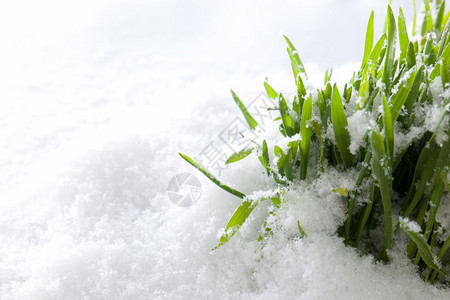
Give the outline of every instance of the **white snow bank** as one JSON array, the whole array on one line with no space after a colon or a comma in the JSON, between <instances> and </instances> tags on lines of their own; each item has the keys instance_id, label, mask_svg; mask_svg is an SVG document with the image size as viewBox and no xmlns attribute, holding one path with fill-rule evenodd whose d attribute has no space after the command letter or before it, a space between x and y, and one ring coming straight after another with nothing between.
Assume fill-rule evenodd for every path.
<instances>
[{"instance_id":1,"label":"white snow bank","mask_svg":"<svg viewBox=\"0 0 450 300\"><path fill-rule=\"evenodd\" d=\"M448 292L425 284L404 256L394 254L394 262L389 265L376 264L371 257L359 255L355 249L345 247L342 240L333 233L345 218L345 202L332 189L347 184L355 174L345 176L332 170L316 182L304 183L285 195L286 202L270 222L275 234L264 244L257 241L261 224L267 213L267 206L258 207L249 221L228 244L210 254L210 249L217 244L216 234L225 224L239 201L207 181L175 155L180 143L183 149L195 149L197 143L203 140L197 135L172 135L168 137L153 135L130 135L95 143L86 151L75 154L57 169L32 192L26 193L20 186L15 194L9 194L13 203L0 209L0 268L1 294L4 299L21 299L134 298L209 298L213 297L267 299L277 298L326 299L334 298L345 299L423 299L431 296L435 299L448 299ZM202 180L203 194L199 202L188 208L179 208L168 201L165 186L172 175L183 170L192 172ZM266 187L265 177L257 159L247 159L226 172L222 178L247 192L245 188L262 189ZM308 237L300 239L298 234L297 219L306 232ZM199 125L198 121L181 132L187 132Z\"/></svg>"}]
</instances>

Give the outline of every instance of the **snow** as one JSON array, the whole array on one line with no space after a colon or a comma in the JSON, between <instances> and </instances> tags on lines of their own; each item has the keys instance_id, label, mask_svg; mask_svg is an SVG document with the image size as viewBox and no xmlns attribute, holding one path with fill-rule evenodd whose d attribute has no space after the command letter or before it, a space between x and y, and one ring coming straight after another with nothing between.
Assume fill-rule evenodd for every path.
<instances>
[{"instance_id":1,"label":"snow","mask_svg":"<svg viewBox=\"0 0 450 300\"><path fill-rule=\"evenodd\" d=\"M228 92L231 86L247 104L262 90L262 82L267 75L272 85L281 91L293 89L293 80L280 32L286 32L298 48L313 82L321 84L323 68L336 65L333 78L350 79L351 60L362 55L364 29L371 8L375 9L377 25L383 23L385 4L374 1L349 1L337 4L331 1L291 1L277 8L267 1L255 3L190 1L175 4L161 1L66 1L46 0L41 2L23 1L0 4L1 65L0 110L0 293L1 299L126 299L173 298L328 299L420 299L425 298L448 299L450 291L425 284L399 249L393 248L391 265L383 265L345 245L335 232L345 218L346 202L332 189L351 188L356 172L341 173L332 169L315 181L304 182L284 194L285 202L269 222L274 234L263 243L257 241L261 226L271 207L269 200L257 207L249 220L227 244L212 252L217 243L217 233L224 227L240 200L221 190L180 158L177 153L195 154L201 152L239 113ZM224 170L219 178L245 194L276 189L255 157L250 157ZM193 173L202 183L202 198L191 207L178 207L168 200L167 185L172 177L181 172ZM278 128L268 128L263 136L273 140ZM300 239L297 220L308 236ZM343 44L339 32L352 31ZM409 1L397 1L405 7ZM316 39L325 33L328 38Z\"/></svg>"},{"instance_id":2,"label":"snow","mask_svg":"<svg viewBox=\"0 0 450 300\"><path fill-rule=\"evenodd\" d=\"M445 241L450 235L450 194L446 193L441 200L441 204L437 212L436 217L436 221L440 223L442 227L442 231L439 237L441 241Z\"/></svg>"},{"instance_id":3,"label":"snow","mask_svg":"<svg viewBox=\"0 0 450 300\"><path fill-rule=\"evenodd\" d=\"M347 128L349 132L351 140L350 144L349 149L352 154L356 154L363 140L366 131L370 128L371 124L371 117L367 115L364 111L358 110L352 115L347 119L348 123L348 127Z\"/></svg>"},{"instance_id":4,"label":"snow","mask_svg":"<svg viewBox=\"0 0 450 300\"><path fill-rule=\"evenodd\" d=\"M421 232L421 228L418 223L412 220L408 220L410 219L400 217L399 220L405 227L408 230L412 232L419 233Z\"/></svg>"}]
</instances>

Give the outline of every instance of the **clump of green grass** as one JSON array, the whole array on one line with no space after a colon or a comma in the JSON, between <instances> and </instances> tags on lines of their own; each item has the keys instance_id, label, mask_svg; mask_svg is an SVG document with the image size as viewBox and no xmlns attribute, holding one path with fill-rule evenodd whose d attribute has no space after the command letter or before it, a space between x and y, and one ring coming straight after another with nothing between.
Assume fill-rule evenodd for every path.
<instances>
[{"instance_id":1,"label":"clump of green grass","mask_svg":"<svg viewBox=\"0 0 450 300\"><path fill-rule=\"evenodd\" d=\"M346 244L377 255L380 260L389 261L388 251L391 246L393 236L401 230L411 239L406 250L408 256L423 272L424 279L447 281L445 256L450 246L450 237L442 239L442 232L446 230L436 219L441 202L449 187L450 157L450 126L448 117L450 109L450 84L450 13L445 13L445 1L435 1L433 9L429 2L425 0L425 13L419 31L416 35L416 15L414 15L412 34L408 34L405 18L401 9L396 17L388 5L384 32L378 40L374 41L374 16L372 11L367 27L364 51L361 67L345 85L342 92L330 80L332 71L326 71L324 87L316 90L307 89L304 83L308 80L305 68L293 43L285 36L297 92L290 102L265 81L264 86L268 96L279 111L279 117L273 121L279 123L279 134L294 139L284 148L264 142L254 147L243 149L230 157L226 163L234 163L255 152L267 173L280 186L278 191L260 198L249 197L223 183L186 155L179 154L188 162L203 173L222 189L242 199L242 203L236 210L227 225L217 247L226 243L239 229L257 205L266 200L272 201L278 209L282 202L282 189L289 189L289 184L303 180L309 176L320 176L328 165L342 170L356 169L359 173L353 190L339 189L334 190L348 200L347 218L339 232L344 238ZM350 151L351 137L348 121L352 114L360 111L371 117L372 124L366 132L356 151ZM441 111L433 129L427 128L425 119L419 116L419 112L432 106ZM257 121L253 118L237 95L232 91L233 97L252 131L258 127ZM413 127L420 130L416 137L405 142L396 142L399 132L410 132ZM361 205L356 205L359 196L366 185L369 189L370 201ZM310 164L312 144L320 151L315 164ZM373 237L373 230L380 231L384 239L381 243ZM298 222L299 232L302 237L306 235ZM443 96L438 97L433 92L438 88ZM272 166L270 158L273 154L277 158ZM315 173L307 168L312 165L316 166Z\"/></svg>"}]
</instances>

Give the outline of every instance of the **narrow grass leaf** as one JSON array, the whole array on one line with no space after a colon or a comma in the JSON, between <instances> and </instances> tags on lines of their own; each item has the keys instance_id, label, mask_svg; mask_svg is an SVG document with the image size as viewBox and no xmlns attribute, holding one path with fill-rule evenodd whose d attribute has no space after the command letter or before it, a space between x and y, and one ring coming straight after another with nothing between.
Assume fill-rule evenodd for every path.
<instances>
[{"instance_id":1,"label":"narrow grass leaf","mask_svg":"<svg viewBox=\"0 0 450 300\"><path fill-rule=\"evenodd\" d=\"M445 47L442 53L441 58L441 59L445 61L448 66L450 63L450 43L448 43Z\"/></svg>"},{"instance_id":2,"label":"narrow grass leaf","mask_svg":"<svg viewBox=\"0 0 450 300\"><path fill-rule=\"evenodd\" d=\"M234 163L243 159L249 155L253 152L254 148L245 148L237 152L233 153L227 160L225 163L226 164Z\"/></svg>"},{"instance_id":3,"label":"narrow grass leaf","mask_svg":"<svg viewBox=\"0 0 450 300\"><path fill-rule=\"evenodd\" d=\"M436 61L436 56L434 50L433 43L433 37L430 35L428 35L424 48L424 61L427 66L432 66Z\"/></svg>"},{"instance_id":4,"label":"narrow grass leaf","mask_svg":"<svg viewBox=\"0 0 450 300\"><path fill-rule=\"evenodd\" d=\"M375 75L376 65L376 64L379 59L383 45L385 41L386 36L384 33L378 40L373 48L371 52L367 63L363 72L364 74L368 71L370 71L372 75Z\"/></svg>"},{"instance_id":5,"label":"narrow grass leaf","mask_svg":"<svg viewBox=\"0 0 450 300\"><path fill-rule=\"evenodd\" d=\"M401 8L399 8L398 23L399 47L400 45L400 55L399 59L401 63L406 58L409 41L406 24L405 19L403 12Z\"/></svg>"},{"instance_id":6,"label":"narrow grass leaf","mask_svg":"<svg viewBox=\"0 0 450 300\"><path fill-rule=\"evenodd\" d=\"M358 247L361 240L364 229L371 213L374 202L379 189L378 188L374 183L372 186L370 194L370 198L369 203L367 203L362 212L362 214L361 218L358 223L357 228L357 232L355 242L355 247Z\"/></svg>"},{"instance_id":7,"label":"narrow grass leaf","mask_svg":"<svg viewBox=\"0 0 450 300\"><path fill-rule=\"evenodd\" d=\"M269 84L267 81L265 83L264 81L264 86L267 94L269 98L270 98L274 100L278 97L278 95L275 91Z\"/></svg>"},{"instance_id":8,"label":"narrow grass leaf","mask_svg":"<svg viewBox=\"0 0 450 300\"><path fill-rule=\"evenodd\" d=\"M269 160L268 148L267 145L266 140L264 140L263 143L262 151L262 155L259 156L259 159L266 170L268 175L269 173L270 175Z\"/></svg>"},{"instance_id":9,"label":"narrow grass leaf","mask_svg":"<svg viewBox=\"0 0 450 300\"><path fill-rule=\"evenodd\" d=\"M353 90L352 86L348 87L347 83L346 85L345 83L343 95L346 102L347 103L349 103L351 99L352 94L352 90Z\"/></svg>"},{"instance_id":10,"label":"narrow grass leaf","mask_svg":"<svg viewBox=\"0 0 450 300\"><path fill-rule=\"evenodd\" d=\"M437 161L434 176L430 207L428 215L427 224L425 231L425 237L429 237L433 228L437 212L440 205L443 194L445 189L445 185L441 177L441 172L449 168L450 166L450 139L447 139L442 146ZM448 135L450 132L447 132Z\"/></svg>"},{"instance_id":11,"label":"narrow grass leaf","mask_svg":"<svg viewBox=\"0 0 450 300\"><path fill-rule=\"evenodd\" d=\"M439 251L438 255L438 260L441 261L443 260L447 252L450 248L450 236L449 236L444 243ZM432 283L433 282L438 272L437 273L436 269L431 279Z\"/></svg>"},{"instance_id":12,"label":"narrow grass leaf","mask_svg":"<svg viewBox=\"0 0 450 300\"><path fill-rule=\"evenodd\" d=\"M443 24L445 24L444 27L444 29L446 24L447 24L450 17L450 11L446 13L443 20Z\"/></svg>"},{"instance_id":13,"label":"narrow grass leaf","mask_svg":"<svg viewBox=\"0 0 450 300\"><path fill-rule=\"evenodd\" d=\"M442 1L437 8L436 21L435 19L434 26L436 31L440 32L442 29L444 19L445 9L445 1Z\"/></svg>"},{"instance_id":14,"label":"narrow grass leaf","mask_svg":"<svg viewBox=\"0 0 450 300\"><path fill-rule=\"evenodd\" d=\"M181 153L179 153L180 156L197 169L201 172L209 179L218 186L224 190L240 198L244 198L245 196L246 195L224 184L214 176L211 174L198 163L189 157Z\"/></svg>"},{"instance_id":15,"label":"narrow grass leaf","mask_svg":"<svg viewBox=\"0 0 450 300\"><path fill-rule=\"evenodd\" d=\"M306 237L307 235L306 233L301 226L299 220L297 220L297 223L298 229L300 233L301 237Z\"/></svg>"},{"instance_id":16,"label":"narrow grass leaf","mask_svg":"<svg viewBox=\"0 0 450 300\"><path fill-rule=\"evenodd\" d=\"M419 69L415 72L414 79L414 80L411 86L407 97L402 105L400 107L401 100L398 100L399 103L394 103L395 106L396 104L395 115L393 113L393 122L394 120L394 123L398 116L400 110L403 105L407 113L411 112L414 103L417 99L420 91L420 87L422 82L422 78L424 67L422 64ZM412 73L411 76L408 80L408 87L410 83L409 80L413 77Z\"/></svg>"},{"instance_id":17,"label":"narrow grass leaf","mask_svg":"<svg viewBox=\"0 0 450 300\"><path fill-rule=\"evenodd\" d=\"M346 167L350 167L352 164L352 156L349 149L350 141L350 135L347 128L348 124L346 116L344 110L342 101L336 83L333 88L332 102L331 109L331 118L336 141L338 147L345 165Z\"/></svg>"},{"instance_id":18,"label":"narrow grass leaf","mask_svg":"<svg viewBox=\"0 0 450 300\"><path fill-rule=\"evenodd\" d=\"M326 85L331 79L332 74L333 72L333 68L329 69L326 69L325 75L324 78L324 85Z\"/></svg>"},{"instance_id":19,"label":"narrow grass leaf","mask_svg":"<svg viewBox=\"0 0 450 300\"><path fill-rule=\"evenodd\" d=\"M436 263L437 259L433 254L431 249L423 235L410 229L406 223L404 219L400 218L399 222L401 227L408 235L411 239L417 246L420 255L424 262L430 267L436 270L441 274L445 276L446 275L445 271L440 268Z\"/></svg>"},{"instance_id":20,"label":"narrow grass leaf","mask_svg":"<svg viewBox=\"0 0 450 300\"><path fill-rule=\"evenodd\" d=\"M416 70L412 70L406 79L404 83L399 86L397 91L392 97L392 110L391 108L392 116L392 121L394 124L399 115L401 110L409 96L411 101L415 101L417 97L418 88L420 87L420 84L416 84L415 88L417 89L415 93L411 93L413 86L415 82L416 74L419 72ZM420 73L423 68L420 68Z\"/></svg>"},{"instance_id":21,"label":"narrow grass leaf","mask_svg":"<svg viewBox=\"0 0 450 300\"><path fill-rule=\"evenodd\" d=\"M276 146L274 148L274 153L278 158L277 164L278 172L281 174L279 175L285 176L284 167L285 163L286 155L280 147Z\"/></svg>"},{"instance_id":22,"label":"narrow grass leaf","mask_svg":"<svg viewBox=\"0 0 450 300\"><path fill-rule=\"evenodd\" d=\"M390 246L391 243L392 229L391 196L392 192L392 177L389 157L386 153L382 136L377 130L373 130L371 137L371 146L373 155L372 158L372 169L379 186L382 200L385 224L385 240L383 250L380 257L384 260L387 260L387 255L386 251Z\"/></svg>"},{"instance_id":23,"label":"narrow grass leaf","mask_svg":"<svg viewBox=\"0 0 450 300\"><path fill-rule=\"evenodd\" d=\"M442 84L443 89L445 90L446 88L447 83L449 83L450 81L450 75L448 70L448 66L445 60L444 59L441 63L440 72Z\"/></svg>"},{"instance_id":24,"label":"narrow grass leaf","mask_svg":"<svg viewBox=\"0 0 450 300\"><path fill-rule=\"evenodd\" d=\"M252 117L245 106L233 90L231 90L231 93L234 100L238 106L251 129L255 129L258 125L257 121Z\"/></svg>"},{"instance_id":25,"label":"narrow grass leaf","mask_svg":"<svg viewBox=\"0 0 450 300\"><path fill-rule=\"evenodd\" d=\"M301 76L298 76L297 79L297 94L300 100L301 102L302 100L306 94L306 88L302 79ZM301 103L300 103L301 105L303 104Z\"/></svg>"},{"instance_id":26,"label":"narrow grass leaf","mask_svg":"<svg viewBox=\"0 0 450 300\"><path fill-rule=\"evenodd\" d=\"M442 180L444 184L447 188L450 188L450 168L445 168L445 169L441 171L440 175Z\"/></svg>"},{"instance_id":27,"label":"narrow grass leaf","mask_svg":"<svg viewBox=\"0 0 450 300\"><path fill-rule=\"evenodd\" d=\"M312 115L312 96L309 96L305 101L303 105L302 114L300 134L301 134L300 147L300 160L301 164L300 171L300 179L302 180L306 178L308 164L310 144L312 129L309 123Z\"/></svg>"},{"instance_id":28,"label":"narrow grass leaf","mask_svg":"<svg viewBox=\"0 0 450 300\"><path fill-rule=\"evenodd\" d=\"M299 73L303 74L307 80L309 78L308 77L303 64L297 51L293 44L287 36L283 35L283 36L285 40L288 45L288 48L287 48L290 58L293 71L296 81L297 83L297 78Z\"/></svg>"},{"instance_id":29,"label":"narrow grass leaf","mask_svg":"<svg viewBox=\"0 0 450 300\"><path fill-rule=\"evenodd\" d=\"M393 121L392 118L391 111L388 104L385 95L383 98L383 104L384 112L383 119L385 135L386 152L391 162L393 161L394 141Z\"/></svg>"},{"instance_id":30,"label":"narrow grass leaf","mask_svg":"<svg viewBox=\"0 0 450 300\"><path fill-rule=\"evenodd\" d=\"M362 70L365 66L369 58L369 56L372 50L373 45L374 33L374 12L372 11L369 19L366 31L365 44L363 60L362 61L361 68Z\"/></svg>"},{"instance_id":31,"label":"narrow grass leaf","mask_svg":"<svg viewBox=\"0 0 450 300\"><path fill-rule=\"evenodd\" d=\"M393 75L393 69L395 57L395 51L396 25L395 18L390 5L388 5L387 14L387 40L386 53L386 57L383 70L383 75L382 80L385 85L385 88L389 91L390 87Z\"/></svg>"},{"instance_id":32,"label":"narrow grass leaf","mask_svg":"<svg viewBox=\"0 0 450 300\"><path fill-rule=\"evenodd\" d=\"M421 32L422 36L426 36L426 33L432 31L433 29L433 25L432 14L430 6L429 0L424 0L425 8L425 13L422 25Z\"/></svg>"},{"instance_id":33,"label":"narrow grass leaf","mask_svg":"<svg viewBox=\"0 0 450 300\"><path fill-rule=\"evenodd\" d=\"M350 235L350 228L353 215L353 211L357 196L358 196L359 192L358 188L360 187L364 179L368 174L368 169L372 154L370 150L366 152L365 157L360 170L358 176L355 186L355 189L351 192L350 197L349 206L348 204L347 218L344 227L344 235L345 243L348 244Z\"/></svg>"},{"instance_id":34,"label":"narrow grass leaf","mask_svg":"<svg viewBox=\"0 0 450 300\"><path fill-rule=\"evenodd\" d=\"M286 103L286 101L281 93L280 92L279 101L279 109L282 120L283 127L287 136L289 137L294 136L295 132L292 120L289 113L289 109Z\"/></svg>"},{"instance_id":35,"label":"narrow grass leaf","mask_svg":"<svg viewBox=\"0 0 450 300\"><path fill-rule=\"evenodd\" d=\"M448 18L446 22L446 23L441 35L439 43L439 51L437 57L438 58L440 58L443 51L447 44L446 45L449 36L450 30L450 22L448 22Z\"/></svg>"},{"instance_id":36,"label":"narrow grass leaf","mask_svg":"<svg viewBox=\"0 0 450 300\"><path fill-rule=\"evenodd\" d=\"M293 179L293 171L294 163L293 161L294 159L292 151L293 151L292 148L289 148L288 152L287 152L284 164L284 173L287 180L292 181Z\"/></svg>"},{"instance_id":37,"label":"narrow grass leaf","mask_svg":"<svg viewBox=\"0 0 450 300\"><path fill-rule=\"evenodd\" d=\"M417 161L412 181L407 195L405 199L405 203L407 206L404 212L403 216L409 216L418 204L424 193L429 181L432 177L436 166L437 158L438 158L440 149L432 138L425 146L422 150Z\"/></svg>"},{"instance_id":38,"label":"narrow grass leaf","mask_svg":"<svg viewBox=\"0 0 450 300\"><path fill-rule=\"evenodd\" d=\"M443 60L442 60L437 63L429 74L431 74L428 77L429 81L432 82L436 79L435 78L441 75L442 67Z\"/></svg>"},{"instance_id":39,"label":"narrow grass leaf","mask_svg":"<svg viewBox=\"0 0 450 300\"><path fill-rule=\"evenodd\" d=\"M407 59L407 65L408 69L409 69L416 65L416 56L415 52L414 45L411 41L408 45L407 54L406 61Z\"/></svg>"},{"instance_id":40,"label":"narrow grass leaf","mask_svg":"<svg viewBox=\"0 0 450 300\"><path fill-rule=\"evenodd\" d=\"M270 198L262 198L256 201L247 199L244 199L240 206L236 209L226 226L224 233L220 238L218 246L213 249L214 250L218 248L230 240L232 236L236 233L252 212L259 204L265 200L272 199Z\"/></svg>"}]
</instances>

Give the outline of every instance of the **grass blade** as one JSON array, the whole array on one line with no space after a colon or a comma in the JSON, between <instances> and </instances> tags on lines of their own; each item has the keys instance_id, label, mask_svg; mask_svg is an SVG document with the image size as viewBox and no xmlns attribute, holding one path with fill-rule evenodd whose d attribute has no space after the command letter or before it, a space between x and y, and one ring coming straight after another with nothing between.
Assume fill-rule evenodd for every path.
<instances>
[{"instance_id":1,"label":"grass blade","mask_svg":"<svg viewBox=\"0 0 450 300\"><path fill-rule=\"evenodd\" d=\"M374 24L373 26L374 20L374 12L372 11L369 19L366 31L365 44L363 60L361 66L362 70L365 66L369 58L370 53L372 50L373 45L374 29Z\"/></svg>"},{"instance_id":2,"label":"grass blade","mask_svg":"<svg viewBox=\"0 0 450 300\"><path fill-rule=\"evenodd\" d=\"M433 39L431 35L428 35L424 48L423 52L424 54L424 61L427 66L432 66L436 61L436 57L433 44Z\"/></svg>"},{"instance_id":3,"label":"grass blade","mask_svg":"<svg viewBox=\"0 0 450 300\"><path fill-rule=\"evenodd\" d=\"M441 64L440 75L441 73L442 86L444 90L446 89L446 85L450 82L450 77L447 64L446 63L444 59Z\"/></svg>"},{"instance_id":4,"label":"grass blade","mask_svg":"<svg viewBox=\"0 0 450 300\"><path fill-rule=\"evenodd\" d=\"M209 179L218 186L224 190L240 198L244 198L245 196L246 195L224 184L214 176L211 174L199 164L189 157L181 153L179 153L180 156L197 169L201 172Z\"/></svg>"},{"instance_id":5,"label":"grass blade","mask_svg":"<svg viewBox=\"0 0 450 300\"><path fill-rule=\"evenodd\" d=\"M421 152L417 162L413 178L408 194L405 199L405 204L409 204L405 210L403 216L409 216L415 208L424 194L427 184L432 177L435 169L436 164L440 149L432 138L426 145Z\"/></svg>"},{"instance_id":6,"label":"grass blade","mask_svg":"<svg viewBox=\"0 0 450 300\"><path fill-rule=\"evenodd\" d=\"M448 237L444 243L444 244L441 248L438 254L438 258L440 262L441 261L443 260L445 255L450 248L450 237ZM438 272L435 270L433 275L431 279L432 283L433 282Z\"/></svg>"},{"instance_id":7,"label":"grass blade","mask_svg":"<svg viewBox=\"0 0 450 300\"><path fill-rule=\"evenodd\" d=\"M300 73L304 75L306 80L308 77L303 64L298 53L296 49L292 43L287 36L283 35L283 36L285 40L288 45L287 51L288 51L290 57L292 68L296 82L297 84L298 76Z\"/></svg>"},{"instance_id":8,"label":"grass blade","mask_svg":"<svg viewBox=\"0 0 450 300\"><path fill-rule=\"evenodd\" d=\"M274 148L274 153L278 158L277 165L278 171L282 176L286 175L284 173L284 167L285 163L286 155L280 147L276 146Z\"/></svg>"},{"instance_id":9,"label":"grass blade","mask_svg":"<svg viewBox=\"0 0 450 300\"><path fill-rule=\"evenodd\" d=\"M398 87L398 90L391 99L392 99L392 121L394 124L399 115L400 111L405 104L405 109L406 107L405 102L409 99L411 107L413 103L417 98L418 90L420 86L420 82L415 81L417 73L422 72L423 66L418 70L412 70L405 82ZM416 85L414 86L414 82ZM413 88L414 87L414 91Z\"/></svg>"},{"instance_id":10,"label":"grass blade","mask_svg":"<svg viewBox=\"0 0 450 300\"><path fill-rule=\"evenodd\" d=\"M391 242L392 230L391 196L392 192L392 178L391 167L389 157L386 153L382 136L377 130L373 130L371 138L371 146L373 155L372 158L372 169L380 189L383 207L385 224L385 240L383 249L380 258L387 261L387 254L386 250L390 247Z\"/></svg>"},{"instance_id":11,"label":"grass blade","mask_svg":"<svg viewBox=\"0 0 450 300\"><path fill-rule=\"evenodd\" d=\"M387 38L386 57L383 70L383 75L382 80L385 85L385 89L389 90L392 80L393 74L393 70L395 55L395 51L396 25L395 18L390 5L388 5L387 14Z\"/></svg>"},{"instance_id":12,"label":"grass blade","mask_svg":"<svg viewBox=\"0 0 450 300\"><path fill-rule=\"evenodd\" d=\"M417 246L419 253L421 257L428 267L432 268L439 272L441 275L446 276L445 271L440 268L436 262L437 258L433 254L430 247L427 243L423 235L411 229L406 223L410 221L406 221L401 217L399 221L401 227L408 235L411 239Z\"/></svg>"},{"instance_id":13,"label":"grass blade","mask_svg":"<svg viewBox=\"0 0 450 300\"><path fill-rule=\"evenodd\" d=\"M345 244L348 244L349 239L350 235L350 229L353 213L353 211L356 199L359 193L358 189L361 185L364 179L367 175L368 168L371 158L372 153L368 150L365 155L364 161L363 163L356 182L355 187L350 196L350 199L347 214L347 218L344 227L344 234ZM364 222L363 226L364 228L365 224Z\"/></svg>"},{"instance_id":14,"label":"grass blade","mask_svg":"<svg viewBox=\"0 0 450 300\"><path fill-rule=\"evenodd\" d=\"M306 237L307 235L306 233L301 226L299 220L297 220L297 226L299 230L301 237Z\"/></svg>"},{"instance_id":15,"label":"grass blade","mask_svg":"<svg viewBox=\"0 0 450 300\"><path fill-rule=\"evenodd\" d=\"M414 80L411 87L408 95L402 106L396 106L395 115L395 119L393 116L394 123L397 118L401 107L404 105L405 110L409 113L413 107L414 101L416 101L419 95L420 89L420 87L422 83L422 79L424 67L422 64L419 69L417 71L415 75ZM411 79L413 75L411 74L410 80ZM409 84L409 78L408 80L408 86ZM401 103L401 101L397 104L397 105Z\"/></svg>"},{"instance_id":16,"label":"grass blade","mask_svg":"<svg viewBox=\"0 0 450 300\"><path fill-rule=\"evenodd\" d=\"M283 127L287 136L290 137L294 135L295 134L294 125L291 118L289 113L289 109L284 98L282 94L280 94L279 101L279 109L282 120Z\"/></svg>"},{"instance_id":17,"label":"grass blade","mask_svg":"<svg viewBox=\"0 0 450 300\"><path fill-rule=\"evenodd\" d=\"M370 200L364 208L360 222L358 224L357 229L358 227L355 243L355 247L358 247L362 237L363 231L368 220L375 200L375 196L377 195L378 191L378 189L375 184L373 184L371 190L370 196Z\"/></svg>"},{"instance_id":18,"label":"grass blade","mask_svg":"<svg viewBox=\"0 0 450 300\"><path fill-rule=\"evenodd\" d=\"M306 88L300 75L299 77L298 75L297 80L297 92L298 98L299 98L301 102L302 100L306 94ZM300 103L301 105L303 104L301 103Z\"/></svg>"},{"instance_id":19,"label":"grass blade","mask_svg":"<svg viewBox=\"0 0 450 300\"><path fill-rule=\"evenodd\" d=\"M434 25L436 30L440 32L442 29L444 17L445 11L445 1L442 1L437 9L438 12L437 13L435 23Z\"/></svg>"},{"instance_id":20,"label":"grass blade","mask_svg":"<svg viewBox=\"0 0 450 300\"><path fill-rule=\"evenodd\" d=\"M380 56L386 36L384 33L378 40L373 48L371 52L368 60L361 75L362 76L368 76L367 72L370 72L374 77L376 68L376 64Z\"/></svg>"},{"instance_id":21,"label":"grass blade","mask_svg":"<svg viewBox=\"0 0 450 300\"><path fill-rule=\"evenodd\" d=\"M244 199L240 206L236 209L226 226L224 234L220 237L219 244L213 250L218 248L230 240L232 236L236 233L252 212L259 204L265 200L268 200L273 198L277 198L279 200L273 199L274 203L280 202L278 197L271 197L269 198L262 198L256 201L248 199Z\"/></svg>"},{"instance_id":22,"label":"grass blade","mask_svg":"<svg viewBox=\"0 0 450 300\"><path fill-rule=\"evenodd\" d=\"M264 81L264 86L267 94L269 98L270 98L274 100L278 97L278 95L273 88L269 85L267 81L265 83Z\"/></svg>"},{"instance_id":23,"label":"grass blade","mask_svg":"<svg viewBox=\"0 0 450 300\"><path fill-rule=\"evenodd\" d=\"M350 135L347 129L348 124L347 119L345 114L341 97L337 88L336 83L333 88L332 102L331 109L331 118L336 141L338 147L345 165L346 167L350 167L352 164L352 156L349 150L350 140Z\"/></svg>"},{"instance_id":24,"label":"grass blade","mask_svg":"<svg viewBox=\"0 0 450 300\"><path fill-rule=\"evenodd\" d=\"M425 8L425 14L422 25L421 33L423 37L426 36L426 33L432 31L433 29L433 25L432 14L430 6L429 0L424 0Z\"/></svg>"},{"instance_id":25,"label":"grass blade","mask_svg":"<svg viewBox=\"0 0 450 300\"><path fill-rule=\"evenodd\" d=\"M286 178L290 181L294 180L293 179L293 173L294 159L292 151L293 151L292 148L289 148L288 152L287 152L284 164L284 173Z\"/></svg>"},{"instance_id":26,"label":"grass blade","mask_svg":"<svg viewBox=\"0 0 450 300\"><path fill-rule=\"evenodd\" d=\"M425 231L425 237L430 237L434 224L436 216L437 211L440 205L441 200L445 189L445 185L441 177L441 172L449 168L450 166L450 139L447 139L444 143L442 147L437 160L436 167L434 175L433 189L432 190L430 207L428 216L427 225Z\"/></svg>"},{"instance_id":27,"label":"grass blade","mask_svg":"<svg viewBox=\"0 0 450 300\"><path fill-rule=\"evenodd\" d=\"M331 77L333 73L333 68L329 69L326 69L325 75L324 78L324 85L326 85L331 79Z\"/></svg>"},{"instance_id":28,"label":"grass blade","mask_svg":"<svg viewBox=\"0 0 450 300\"><path fill-rule=\"evenodd\" d=\"M263 142L262 153L263 154L259 156L259 159L266 170L268 175L270 174L269 162L269 158L267 144L265 139Z\"/></svg>"},{"instance_id":29,"label":"grass blade","mask_svg":"<svg viewBox=\"0 0 450 300\"><path fill-rule=\"evenodd\" d=\"M450 22L447 21L443 30L441 36L439 43L439 47L438 56L436 57L440 58L443 51L446 46L446 42L447 42L450 31Z\"/></svg>"},{"instance_id":30,"label":"grass blade","mask_svg":"<svg viewBox=\"0 0 450 300\"><path fill-rule=\"evenodd\" d=\"M245 106L232 89L231 92L231 93L234 100L240 109L246 120L251 129L254 130L258 125L257 121L252 117Z\"/></svg>"},{"instance_id":31,"label":"grass blade","mask_svg":"<svg viewBox=\"0 0 450 300\"><path fill-rule=\"evenodd\" d=\"M234 153L229 157L225 163L226 164L234 163L243 159L249 155L253 152L254 148L244 148L238 152Z\"/></svg>"},{"instance_id":32,"label":"grass blade","mask_svg":"<svg viewBox=\"0 0 450 300\"><path fill-rule=\"evenodd\" d=\"M407 64L408 69L412 68L415 64L416 66L416 55L414 47L414 45L411 41L408 46L407 53L407 58L406 56Z\"/></svg>"},{"instance_id":33,"label":"grass blade","mask_svg":"<svg viewBox=\"0 0 450 300\"><path fill-rule=\"evenodd\" d=\"M399 44L400 48L400 55L399 59L401 63L405 59L406 59L407 50L409 42L409 41L406 24L405 19L403 12L401 8L399 8L398 23Z\"/></svg>"},{"instance_id":34,"label":"grass blade","mask_svg":"<svg viewBox=\"0 0 450 300\"><path fill-rule=\"evenodd\" d=\"M306 178L308 163L309 154L310 142L312 131L309 121L312 115L312 96L309 96L305 101L303 105L302 114L300 134L301 134L300 147L300 160L301 164L300 173L300 179L302 180Z\"/></svg>"},{"instance_id":35,"label":"grass blade","mask_svg":"<svg viewBox=\"0 0 450 300\"><path fill-rule=\"evenodd\" d=\"M383 118L385 134L386 151L389 158L392 163L393 160L394 152L394 139L393 124L391 112L385 96L383 96L383 102L384 114Z\"/></svg>"}]
</instances>

